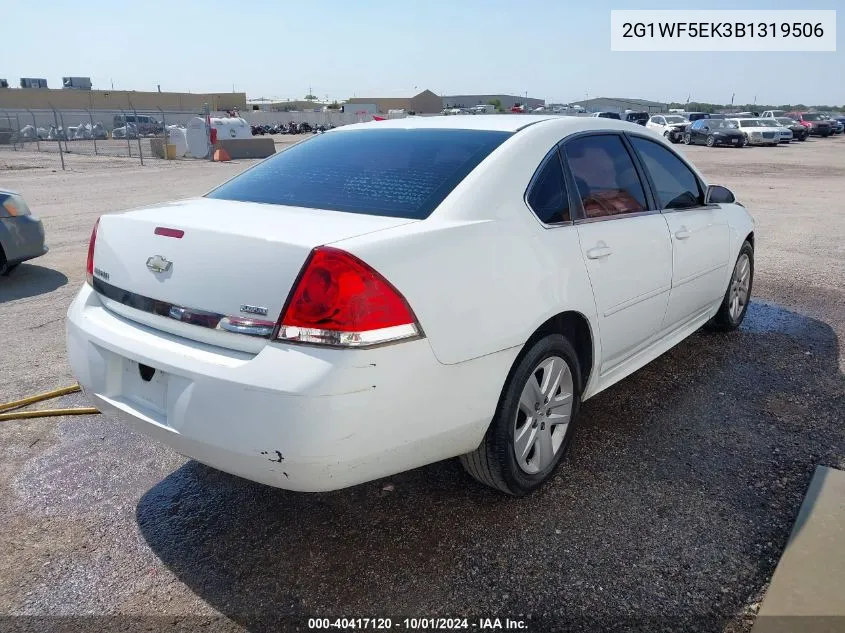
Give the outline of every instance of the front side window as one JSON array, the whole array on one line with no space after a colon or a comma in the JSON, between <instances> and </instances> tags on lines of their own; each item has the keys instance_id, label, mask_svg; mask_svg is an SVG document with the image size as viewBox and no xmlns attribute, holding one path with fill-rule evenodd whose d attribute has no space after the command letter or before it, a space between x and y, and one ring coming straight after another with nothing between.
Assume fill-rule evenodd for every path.
<instances>
[{"instance_id":1,"label":"front side window","mask_svg":"<svg viewBox=\"0 0 845 633\"><path fill-rule=\"evenodd\" d=\"M647 207L644 189L637 173L632 159L619 136L615 135L598 135L578 138L568 141L565 145L566 156L578 188L578 192L587 218L598 218L645 211Z\"/></svg>"},{"instance_id":2,"label":"front side window","mask_svg":"<svg viewBox=\"0 0 845 633\"><path fill-rule=\"evenodd\" d=\"M640 137L631 137L631 142L649 174L656 190L659 205L661 209L682 209L695 207L703 205L703 194L697 178L690 168L674 153L657 143Z\"/></svg>"},{"instance_id":3,"label":"front side window","mask_svg":"<svg viewBox=\"0 0 845 633\"><path fill-rule=\"evenodd\" d=\"M527 197L528 204L540 220L547 224L552 224L564 222L571 220L567 191L564 180L560 159L556 150L545 162L538 173L532 184Z\"/></svg>"},{"instance_id":4,"label":"front side window","mask_svg":"<svg viewBox=\"0 0 845 633\"><path fill-rule=\"evenodd\" d=\"M299 143L246 171L206 195L211 198L292 206L383 216L416 219L425 219L473 169L510 136L510 132L452 129L388 129L332 131Z\"/></svg>"}]
</instances>

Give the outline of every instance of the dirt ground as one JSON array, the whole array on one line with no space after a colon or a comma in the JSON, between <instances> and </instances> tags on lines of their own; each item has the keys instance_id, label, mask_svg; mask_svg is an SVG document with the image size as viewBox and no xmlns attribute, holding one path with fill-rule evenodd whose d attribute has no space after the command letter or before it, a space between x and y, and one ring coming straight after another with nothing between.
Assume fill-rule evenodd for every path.
<instances>
[{"instance_id":1,"label":"dirt ground","mask_svg":"<svg viewBox=\"0 0 845 633\"><path fill-rule=\"evenodd\" d=\"M586 403L573 449L553 481L530 499L511 500L475 485L453 460L340 492L307 495L280 491L228 476L183 458L100 415L0 423L0 623L36 630L57 621L70 630L116 629L306 630L309 616L455 616L524 618L531 632L592 629L747 631L780 554L816 464L845 468L845 358L840 343L845 332L845 136L773 148L682 148L713 183L729 186L757 219L754 301L741 331L728 335L698 333L639 372ZM0 173L0 185L20 191L44 222L51 252L0 280L0 403L72 383L64 348L64 311L83 281L87 242L93 222L100 214L202 193L248 166L249 160L225 164L149 161L145 167L113 160L80 161L71 172L41 167ZM58 401L64 407L84 404L75 394Z\"/></svg>"}]
</instances>

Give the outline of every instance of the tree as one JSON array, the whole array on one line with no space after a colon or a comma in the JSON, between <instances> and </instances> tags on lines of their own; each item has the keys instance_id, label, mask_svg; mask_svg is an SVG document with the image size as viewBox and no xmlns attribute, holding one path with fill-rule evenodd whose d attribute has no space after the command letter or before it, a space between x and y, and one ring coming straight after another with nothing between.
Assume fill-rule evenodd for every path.
<instances>
[{"instance_id":1,"label":"tree","mask_svg":"<svg viewBox=\"0 0 845 633\"><path fill-rule=\"evenodd\" d=\"M496 111L501 112L503 111L503 106L500 99L493 99L489 101L488 100L488 105L491 105L495 107Z\"/></svg>"}]
</instances>

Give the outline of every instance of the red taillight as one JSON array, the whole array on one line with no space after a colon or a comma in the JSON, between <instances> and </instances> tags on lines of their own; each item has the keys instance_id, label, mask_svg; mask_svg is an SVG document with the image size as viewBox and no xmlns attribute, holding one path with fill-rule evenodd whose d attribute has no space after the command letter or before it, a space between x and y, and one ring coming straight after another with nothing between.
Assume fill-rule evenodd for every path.
<instances>
[{"instance_id":1,"label":"red taillight","mask_svg":"<svg viewBox=\"0 0 845 633\"><path fill-rule=\"evenodd\" d=\"M175 229L164 227L156 227L154 230L154 234L157 235L179 239L181 239L184 235L184 230Z\"/></svg>"},{"instance_id":2,"label":"red taillight","mask_svg":"<svg viewBox=\"0 0 845 633\"><path fill-rule=\"evenodd\" d=\"M350 347L368 346L420 336L421 332L413 312L400 292L378 272L356 257L344 251L329 247L319 247L312 251L280 317L277 338L288 341Z\"/></svg>"},{"instance_id":3,"label":"red taillight","mask_svg":"<svg viewBox=\"0 0 845 633\"><path fill-rule=\"evenodd\" d=\"M86 268L86 279L89 284L93 285L94 263L94 255L95 245L100 218L98 218L95 223L92 231L89 243L88 250Z\"/></svg>"}]
</instances>

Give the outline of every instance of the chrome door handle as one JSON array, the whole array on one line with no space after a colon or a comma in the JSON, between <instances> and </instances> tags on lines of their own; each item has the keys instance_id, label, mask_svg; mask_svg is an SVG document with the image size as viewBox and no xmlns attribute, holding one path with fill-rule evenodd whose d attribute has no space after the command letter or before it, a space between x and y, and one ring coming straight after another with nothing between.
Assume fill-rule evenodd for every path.
<instances>
[{"instance_id":1,"label":"chrome door handle","mask_svg":"<svg viewBox=\"0 0 845 633\"><path fill-rule=\"evenodd\" d=\"M688 239L693 234L685 227L681 227L677 232L676 230L675 235L676 239L681 240Z\"/></svg>"},{"instance_id":2,"label":"chrome door handle","mask_svg":"<svg viewBox=\"0 0 845 633\"><path fill-rule=\"evenodd\" d=\"M607 257L612 254L612 248L605 246L598 246L588 250L586 253L587 258L592 259L599 259Z\"/></svg>"}]
</instances>

